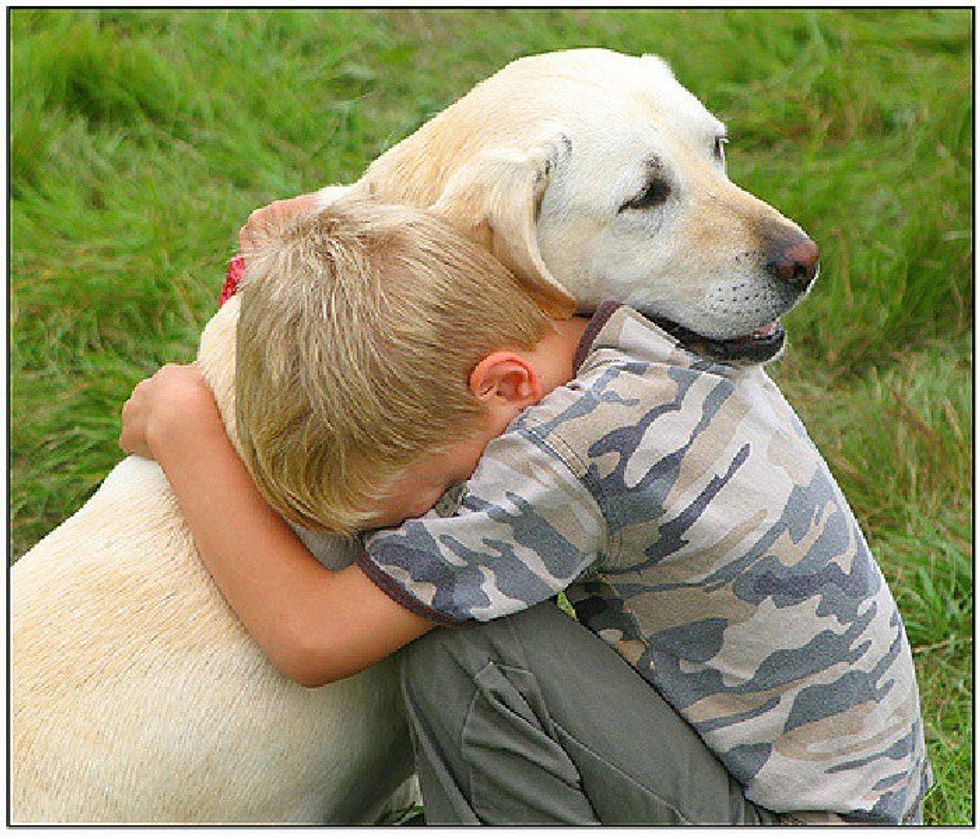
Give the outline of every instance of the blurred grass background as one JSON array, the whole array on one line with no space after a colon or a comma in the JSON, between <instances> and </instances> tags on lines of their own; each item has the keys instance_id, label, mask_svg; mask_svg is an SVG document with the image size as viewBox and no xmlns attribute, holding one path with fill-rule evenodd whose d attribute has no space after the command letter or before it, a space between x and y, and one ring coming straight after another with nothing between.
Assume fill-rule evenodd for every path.
<instances>
[{"instance_id":1,"label":"blurred grass background","mask_svg":"<svg viewBox=\"0 0 980 839\"><path fill-rule=\"evenodd\" d=\"M252 208L329 183L354 180L369 161L493 71L519 55L578 46L605 46L628 53L655 52L670 61L679 79L728 124L730 177L798 221L822 247L822 276L808 301L786 319L790 349L769 370L797 409L846 492L898 599L916 656L928 744L937 782L925 805L929 823L972 822L972 531L973 375L971 10L769 11L765 10L145 11L10 11L10 220L11 554L17 557L85 501L121 454L116 447L119 409L135 383L165 362L191 360L201 328L213 311L238 228Z\"/></svg>"}]
</instances>

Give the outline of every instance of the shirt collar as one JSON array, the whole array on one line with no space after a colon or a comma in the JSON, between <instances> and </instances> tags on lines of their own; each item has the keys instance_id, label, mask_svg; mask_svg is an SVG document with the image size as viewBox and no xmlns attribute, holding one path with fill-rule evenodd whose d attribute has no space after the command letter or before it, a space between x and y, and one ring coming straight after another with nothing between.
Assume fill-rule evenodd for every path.
<instances>
[{"instance_id":1,"label":"shirt collar","mask_svg":"<svg viewBox=\"0 0 980 839\"><path fill-rule=\"evenodd\" d=\"M579 369L591 351L594 342L599 333L611 317L623 304L613 301L605 301L598 307L586 326L576 350L573 360L573 374L578 375Z\"/></svg>"}]
</instances>

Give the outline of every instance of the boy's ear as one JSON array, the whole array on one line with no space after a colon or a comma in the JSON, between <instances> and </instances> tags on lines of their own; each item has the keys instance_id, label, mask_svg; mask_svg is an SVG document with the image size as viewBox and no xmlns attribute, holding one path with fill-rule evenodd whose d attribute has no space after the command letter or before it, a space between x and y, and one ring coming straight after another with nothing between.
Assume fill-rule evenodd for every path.
<instances>
[{"instance_id":1,"label":"boy's ear","mask_svg":"<svg viewBox=\"0 0 980 839\"><path fill-rule=\"evenodd\" d=\"M488 405L501 404L523 408L539 401L542 397L542 386L537 372L531 364L515 352L499 351L490 354L481 360L474 368L470 375L469 384L470 390L476 399Z\"/></svg>"},{"instance_id":2,"label":"boy's ear","mask_svg":"<svg viewBox=\"0 0 980 839\"><path fill-rule=\"evenodd\" d=\"M484 244L513 272L542 309L553 318L566 319L575 313L577 302L545 266L538 247L536 225L539 205L555 166L570 150L570 139L556 126L552 126L536 141L525 147L492 148L483 151L450 177L441 196L431 207L464 231L469 237Z\"/></svg>"}]
</instances>

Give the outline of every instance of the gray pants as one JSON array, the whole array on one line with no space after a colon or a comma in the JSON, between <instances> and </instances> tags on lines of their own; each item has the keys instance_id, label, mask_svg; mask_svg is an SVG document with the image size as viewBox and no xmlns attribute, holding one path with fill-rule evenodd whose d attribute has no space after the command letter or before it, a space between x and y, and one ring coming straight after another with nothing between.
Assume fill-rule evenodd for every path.
<instances>
[{"instance_id":1,"label":"gray pants","mask_svg":"<svg viewBox=\"0 0 980 839\"><path fill-rule=\"evenodd\" d=\"M402 652L402 681L412 732L427 824L772 824L775 815L745 800L741 789L686 722L606 643L548 602L523 612L486 623L435 629Z\"/></svg>"}]
</instances>

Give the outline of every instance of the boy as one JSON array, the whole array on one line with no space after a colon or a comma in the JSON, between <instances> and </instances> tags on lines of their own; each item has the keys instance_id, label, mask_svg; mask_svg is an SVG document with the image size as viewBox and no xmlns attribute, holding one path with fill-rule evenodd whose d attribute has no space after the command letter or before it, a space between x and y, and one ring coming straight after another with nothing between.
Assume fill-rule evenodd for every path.
<instances>
[{"instance_id":1,"label":"boy","mask_svg":"<svg viewBox=\"0 0 980 839\"><path fill-rule=\"evenodd\" d=\"M910 651L891 595L839 490L796 417L760 368L736 369L702 359L630 308L606 304L590 319L550 324L534 311L502 266L437 220L414 209L335 205L286 231L282 243L253 256L242 303L238 413L244 453L263 495L295 521L338 531L393 525L430 507L449 484L473 476L456 514L418 519L368 537L358 565L333 574L320 567L260 499L225 437L206 388L190 370L169 369L137 389L124 417L123 448L157 458L170 478L205 562L223 593L275 665L305 684L321 684L366 666L441 623L466 623L462 629L440 629L407 650L402 673L429 823L915 821L929 780ZM593 636L546 601L571 583L568 596ZM214 522L210 500L219 494L235 530Z\"/></svg>"}]
</instances>

